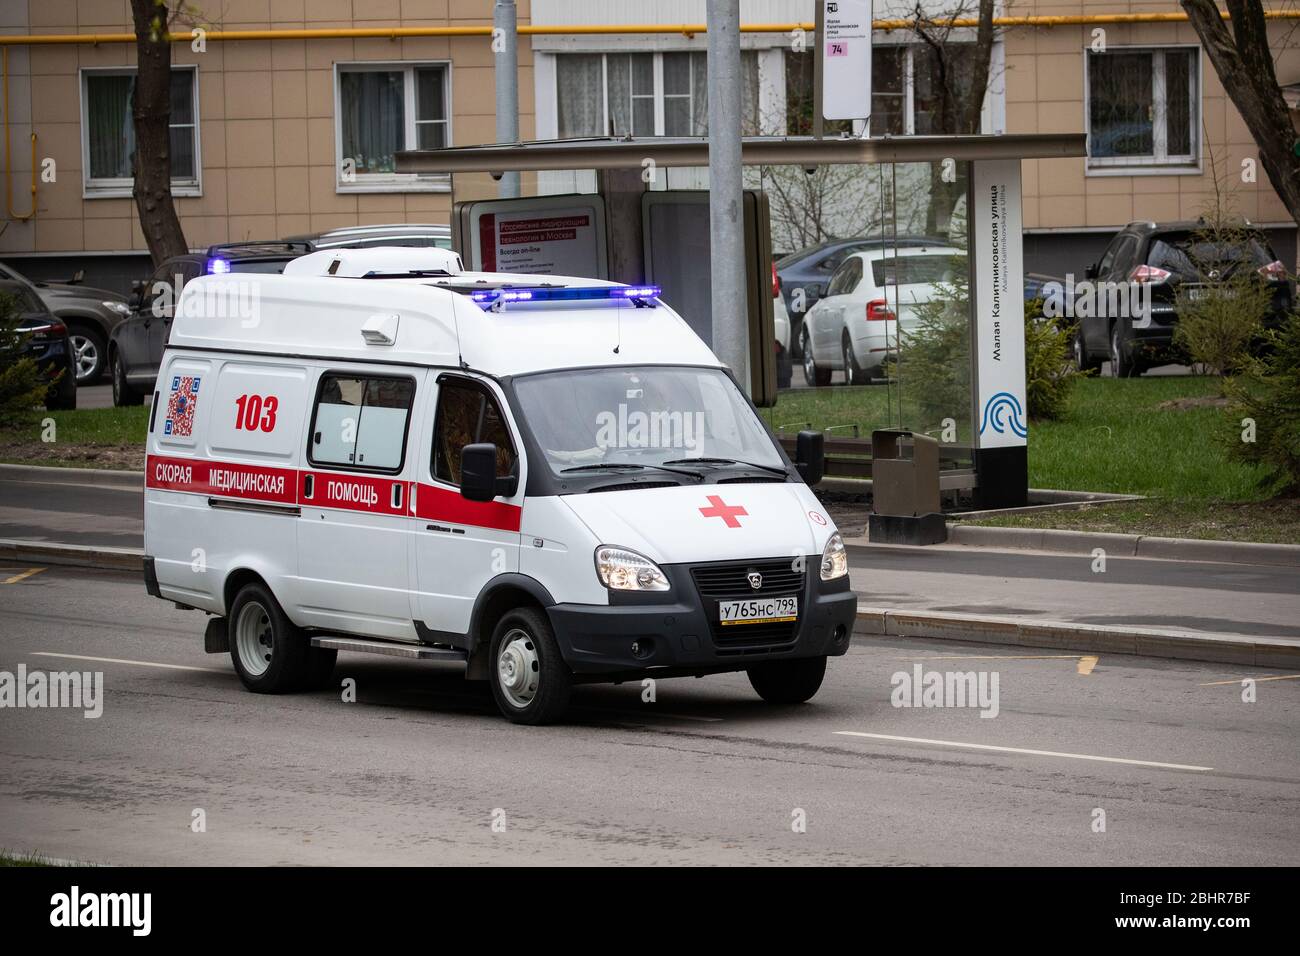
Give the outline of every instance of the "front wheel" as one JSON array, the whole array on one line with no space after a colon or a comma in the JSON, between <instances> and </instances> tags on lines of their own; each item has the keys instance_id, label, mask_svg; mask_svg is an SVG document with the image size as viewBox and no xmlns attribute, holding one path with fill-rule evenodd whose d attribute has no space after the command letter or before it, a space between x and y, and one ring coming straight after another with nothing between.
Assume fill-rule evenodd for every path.
<instances>
[{"instance_id":1,"label":"front wheel","mask_svg":"<svg viewBox=\"0 0 1300 956\"><path fill-rule=\"evenodd\" d=\"M111 359L112 391L113 404L118 407L142 405L144 395L131 386L127 380L124 366L119 352L114 352Z\"/></svg>"},{"instance_id":2,"label":"front wheel","mask_svg":"<svg viewBox=\"0 0 1300 956\"><path fill-rule=\"evenodd\" d=\"M806 702L818 692L825 674L827 658L823 656L789 661L767 663L750 667L747 672L751 685L764 701L774 704L797 704Z\"/></svg>"},{"instance_id":3,"label":"front wheel","mask_svg":"<svg viewBox=\"0 0 1300 956\"><path fill-rule=\"evenodd\" d=\"M75 324L70 326L70 340L74 351L76 366L76 381L79 386L86 386L94 384L99 380L106 368L106 343L103 333L86 325Z\"/></svg>"},{"instance_id":4,"label":"front wheel","mask_svg":"<svg viewBox=\"0 0 1300 956\"><path fill-rule=\"evenodd\" d=\"M559 719L567 709L572 687L572 677L563 659L549 622L541 609L519 608L504 615L494 630L491 645L491 685L493 696L501 713L514 723L536 725L551 723Z\"/></svg>"}]
</instances>

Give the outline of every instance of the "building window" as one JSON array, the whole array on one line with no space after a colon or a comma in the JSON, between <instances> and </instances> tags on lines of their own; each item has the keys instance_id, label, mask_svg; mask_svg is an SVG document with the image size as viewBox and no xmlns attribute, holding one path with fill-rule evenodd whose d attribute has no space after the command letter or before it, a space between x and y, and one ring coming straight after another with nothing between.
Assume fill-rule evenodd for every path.
<instances>
[{"instance_id":1,"label":"building window","mask_svg":"<svg viewBox=\"0 0 1300 956\"><path fill-rule=\"evenodd\" d=\"M400 150L441 148L451 145L449 99L450 70L447 64L349 64L336 67L336 145L338 158L338 191L447 189L446 176L397 174L395 155Z\"/></svg>"},{"instance_id":2,"label":"building window","mask_svg":"<svg viewBox=\"0 0 1300 956\"><path fill-rule=\"evenodd\" d=\"M920 45L875 45L872 52L871 131L871 136L955 133L959 114L964 104L963 98L971 94L974 44L947 44L943 60L932 48ZM812 131L814 78L812 53L788 53L786 57L786 130L788 135L810 135ZM852 122L827 120L824 124L825 134L832 135L851 130Z\"/></svg>"},{"instance_id":3,"label":"building window","mask_svg":"<svg viewBox=\"0 0 1300 956\"><path fill-rule=\"evenodd\" d=\"M561 138L591 136L704 136L708 130L706 67L706 55L700 51L662 52L563 54L556 57L556 83L558 134ZM751 135L759 133L758 59L753 51L741 53L742 77L742 134Z\"/></svg>"},{"instance_id":4,"label":"building window","mask_svg":"<svg viewBox=\"0 0 1300 956\"><path fill-rule=\"evenodd\" d=\"M136 74L134 68L83 70L81 75L82 93L83 172L84 192L87 197L124 197L132 194L135 144L133 109ZM171 72L170 155L173 194L179 196L201 196L197 79L196 67L176 67Z\"/></svg>"},{"instance_id":5,"label":"building window","mask_svg":"<svg viewBox=\"0 0 1300 956\"><path fill-rule=\"evenodd\" d=\"M1200 86L1198 72L1199 48L1146 49L1113 49L1104 53L1088 53L1087 60L1088 165L1090 170L1141 167L1199 167Z\"/></svg>"}]
</instances>

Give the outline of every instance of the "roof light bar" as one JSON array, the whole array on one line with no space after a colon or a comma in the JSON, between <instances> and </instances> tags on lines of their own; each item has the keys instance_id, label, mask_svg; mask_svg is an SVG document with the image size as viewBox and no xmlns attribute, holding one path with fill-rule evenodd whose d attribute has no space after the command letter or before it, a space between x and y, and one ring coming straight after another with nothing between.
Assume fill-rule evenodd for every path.
<instances>
[{"instance_id":1,"label":"roof light bar","mask_svg":"<svg viewBox=\"0 0 1300 956\"><path fill-rule=\"evenodd\" d=\"M222 258L209 258L207 265L207 272L210 274L228 274L231 270L231 266L230 261Z\"/></svg>"},{"instance_id":2,"label":"roof light bar","mask_svg":"<svg viewBox=\"0 0 1300 956\"><path fill-rule=\"evenodd\" d=\"M469 293L472 300L485 307L500 303L531 301L581 301L604 300L645 300L657 298L661 293L660 286L641 286L543 287L521 288L505 288L474 290Z\"/></svg>"}]
</instances>

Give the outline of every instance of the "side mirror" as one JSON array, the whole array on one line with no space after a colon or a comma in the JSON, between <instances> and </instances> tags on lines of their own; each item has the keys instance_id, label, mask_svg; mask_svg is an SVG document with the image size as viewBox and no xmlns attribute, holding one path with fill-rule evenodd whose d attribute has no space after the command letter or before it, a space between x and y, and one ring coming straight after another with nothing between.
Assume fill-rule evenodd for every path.
<instances>
[{"instance_id":1,"label":"side mirror","mask_svg":"<svg viewBox=\"0 0 1300 956\"><path fill-rule=\"evenodd\" d=\"M1099 273L1098 266L1095 264L1090 264L1085 269L1085 278L1091 280L1096 279Z\"/></svg>"},{"instance_id":2,"label":"side mirror","mask_svg":"<svg viewBox=\"0 0 1300 956\"><path fill-rule=\"evenodd\" d=\"M492 443L478 443L463 446L461 458L461 495L468 500L486 502L498 496L509 497L516 493L518 486L518 474L502 477L496 477L497 447Z\"/></svg>"},{"instance_id":3,"label":"side mirror","mask_svg":"<svg viewBox=\"0 0 1300 956\"><path fill-rule=\"evenodd\" d=\"M796 441L796 458L795 463L797 472L810 487L821 481L824 475L825 456L824 451L824 434L817 431L805 430L798 433Z\"/></svg>"}]
</instances>

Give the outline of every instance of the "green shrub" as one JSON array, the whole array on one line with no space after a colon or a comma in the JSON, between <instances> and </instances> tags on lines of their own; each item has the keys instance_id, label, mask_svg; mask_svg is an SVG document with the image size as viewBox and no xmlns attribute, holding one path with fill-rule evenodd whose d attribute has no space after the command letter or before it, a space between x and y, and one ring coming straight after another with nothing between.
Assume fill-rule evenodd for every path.
<instances>
[{"instance_id":1,"label":"green shrub","mask_svg":"<svg viewBox=\"0 0 1300 956\"><path fill-rule=\"evenodd\" d=\"M1291 314L1281 329L1268 332L1265 337L1269 347L1264 357L1245 360L1241 375L1225 381L1229 400L1228 423L1224 436L1230 456L1238 460L1263 465L1268 470L1260 485L1267 490L1283 495L1300 493L1300 314Z\"/></svg>"},{"instance_id":2,"label":"green shrub","mask_svg":"<svg viewBox=\"0 0 1300 956\"><path fill-rule=\"evenodd\" d=\"M1071 354L1071 330L1055 318L1044 318L1042 299L1036 299L1025 304L1025 335L1026 397L1029 417L1034 420L1055 420L1062 417L1076 380L1087 375L1074 367Z\"/></svg>"},{"instance_id":3,"label":"green shrub","mask_svg":"<svg viewBox=\"0 0 1300 956\"><path fill-rule=\"evenodd\" d=\"M26 335L18 330L21 314L17 300L9 294L0 294L0 428L17 428L29 423L34 419L37 407L44 402L47 384L37 365L26 353Z\"/></svg>"}]
</instances>

